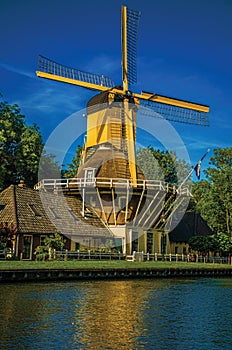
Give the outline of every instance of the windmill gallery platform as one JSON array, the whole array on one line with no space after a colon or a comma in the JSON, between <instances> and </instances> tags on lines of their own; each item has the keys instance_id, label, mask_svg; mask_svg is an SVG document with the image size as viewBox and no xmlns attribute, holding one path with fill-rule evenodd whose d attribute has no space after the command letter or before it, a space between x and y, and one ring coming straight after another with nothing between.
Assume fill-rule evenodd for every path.
<instances>
[{"instance_id":1,"label":"windmill gallery platform","mask_svg":"<svg viewBox=\"0 0 232 350\"><path fill-rule=\"evenodd\" d=\"M189 238L194 234L211 234L209 227L199 215L194 213L185 213L182 219L174 230L171 229L173 222L173 204L180 210L182 204L189 199L190 193L187 186L181 187L176 187L160 181L152 181L144 180L138 181L136 190L128 179L97 178L99 177L90 178L89 176L84 178L68 179L42 179L35 187L36 191L48 193L59 198L62 192L64 199L75 196L82 203L82 207L78 215L84 218L89 215L89 207L95 213L112 234L111 239L114 239L114 246L124 254L130 255L135 251L141 251L148 253L185 253L188 251L187 243ZM89 247L96 247L95 237L88 234ZM130 211L131 206L136 208L136 211ZM84 241L79 238L79 242L82 246ZM170 227L169 232L165 231L165 227ZM94 224L92 229L94 233Z\"/></svg>"}]
</instances>

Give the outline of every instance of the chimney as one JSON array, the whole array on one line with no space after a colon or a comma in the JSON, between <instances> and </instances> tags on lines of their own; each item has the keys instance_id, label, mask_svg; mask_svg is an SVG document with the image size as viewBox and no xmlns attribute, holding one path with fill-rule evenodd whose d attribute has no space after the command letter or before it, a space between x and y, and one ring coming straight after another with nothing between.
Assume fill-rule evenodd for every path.
<instances>
[{"instance_id":1,"label":"chimney","mask_svg":"<svg viewBox=\"0 0 232 350\"><path fill-rule=\"evenodd\" d=\"M23 188L27 186L25 185L24 180L21 179L18 184L19 189L20 188Z\"/></svg>"}]
</instances>

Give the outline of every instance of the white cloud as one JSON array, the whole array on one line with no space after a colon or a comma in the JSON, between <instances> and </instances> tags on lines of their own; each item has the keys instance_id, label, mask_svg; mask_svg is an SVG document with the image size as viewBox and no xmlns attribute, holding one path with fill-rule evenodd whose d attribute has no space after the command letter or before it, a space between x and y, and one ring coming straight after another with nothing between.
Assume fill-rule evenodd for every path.
<instances>
[{"instance_id":1,"label":"white cloud","mask_svg":"<svg viewBox=\"0 0 232 350\"><path fill-rule=\"evenodd\" d=\"M30 71L27 71L19 67L11 66L11 65L0 62L0 67L11 72L17 73L17 74L25 76L30 78L35 79L36 77L35 73Z\"/></svg>"}]
</instances>

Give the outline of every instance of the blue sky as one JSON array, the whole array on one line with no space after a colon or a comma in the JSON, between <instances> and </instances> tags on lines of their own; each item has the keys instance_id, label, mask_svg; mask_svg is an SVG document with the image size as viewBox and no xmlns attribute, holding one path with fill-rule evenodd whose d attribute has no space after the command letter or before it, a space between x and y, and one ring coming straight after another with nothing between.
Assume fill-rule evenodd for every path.
<instances>
[{"instance_id":1,"label":"blue sky","mask_svg":"<svg viewBox=\"0 0 232 350\"><path fill-rule=\"evenodd\" d=\"M121 5L127 5L129 8L142 11L139 30L137 62L138 82L132 89L137 92L143 90L204 104L210 105L210 127L201 127L176 123L172 124L183 140L193 165L198 161L208 148L212 150L217 147L231 147L232 117L231 99L232 93L232 47L231 43L232 31L232 0L170 0L154 1L148 0L138 1L100 0L96 1L52 0L0 0L0 23L1 43L0 66L0 91L9 103L18 103L29 124L37 123L45 141L56 126L71 114L85 107L88 100L95 93L82 88L38 78L35 73L37 66L38 55L41 54L65 65L94 73L107 75L117 84L121 84ZM203 168L208 166L209 156L203 163Z\"/></svg>"}]
</instances>

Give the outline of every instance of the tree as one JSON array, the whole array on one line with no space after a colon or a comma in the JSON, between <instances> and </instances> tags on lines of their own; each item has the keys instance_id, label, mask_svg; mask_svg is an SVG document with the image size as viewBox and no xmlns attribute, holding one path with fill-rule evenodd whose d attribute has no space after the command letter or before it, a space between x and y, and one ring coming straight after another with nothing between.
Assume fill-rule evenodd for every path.
<instances>
[{"instance_id":1,"label":"tree","mask_svg":"<svg viewBox=\"0 0 232 350\"><path fill-rule=\"evenodd\" d=\"M37 176L40 158L42 153L43 145L42 141L42 137L37 126L33 125L34 126L24 126L21 133L20 138L20 142L15 151L15 155L14 157L17 165L16 166L17 175L16 176L18 182L21 177L25 182L28 187L33 187L36 182L38 182L38 178Z\"/></svg>"},{"instance_id":2,"label":"tree","mask_svg":"<svg viewBox=\"0 0 232 350\"><path fill-rule=\"evenodd\" d=\"M232 237L232 148L219 149L214 149L214 156L210 158L210 166L206 171L206 179L199 182L194 185L193 192L194 199L196 203L196 210L200 211L201 215L207 222L211 228L216 233L223 232Z\"/></svg>"},{"instance_id":3,"label":"tree","mask_svg":"<svg viewBox=\"0 0 232 350\"><path fill-rule=\"evenodd\" d=\"M15 151L20 143L21 133L24 126L24 116L22 116L19 109L17 105L10 106L7 102L0 102L0 190L12 183L16 183L17 173L17 164L14 157Z\"/></svg>"},{"instance_id":4,"label":"tree","mask_svg":"<svg viewBox=\"0 0 232 350\"><path fill-rule=\"evenodd\" d=\"M232 251L232 241L230 237L228 237L228 235L223 233L219 233L213 236L213 237L215 241L217 249L216 247L216 249L219 253L221 255L227 255L231 253Z\"/></svg>"},{"instance_id":5,"label":"tree","mask_svg":"<svg viewBox=\"0 0 232 350\"><path fill-rule=\"evenodd\" d=\"M45 260L50 257L55 257L55 252L58 251L62 251L62 250L64 247L66 241L63 236L63 235L58 232L58 231L51 235L47 236L44 240L44 245L40 246L37 246L34 253L36 256L36 260Z\"/></svg>"},{"instance_id":6,"label":"tree","mask_svg":"<svg viewBox=\"0 0 232 350\"><path fill-rule=\"evenodd\" d=\"M152 150L149 148L142 148L138 150L136 157L136 162L139 168L141 169L147 180L162 180L164 179L164 175L160 166L158 162L154 156Z\"/></svg>"},{"instance_id":7,"label":"tree","mask_svg":"<svg viewBox=\"0 0 232 350\"><path fill-rule=\"evenodd\" d=\"M209 180L209 181L213 183L213 189L216 194L217 192L218 200L220 202L221 210L223 217L224 227L223 232L227 232L228 235L232 236L232 148L227 148L221 149L219 148L214 150L214 157L210 157L210 164L214 167L207 169L206 174Z\"/></svg>"},{"instance_id":8,"label":"tree","mask_svg":"<svg viewBox=\"0 0 232 350\"><path fill-rule=\"evenodd\" d=\"M216 240L214 236L192 236L189 240L189 247L190 249L198 252L201 254L207 254L211 251L213 252L217 250L218 249L218 245Z\"/></svg>"},{"instance_id":9,"label":"tree","mask_svg":"<svg viewBox=\"0 0 232 350\"><path fill-rule=\"evenodd\" d=\"M45 154L43 150L43 143L41 134L37 125L29 126L25 124L25 117L21 114L20 109L17 104L11 105L7 101L0 102L0 191L12 184L16 184L23 180L28 187L33 187L38 181L38 172L40 165L40 158L43 153L44 158L41 162L43 170L53 169L52 175L54 175L54 169L56 169L56 175L60 172L58 164L54 160L53 156Z\"/></svg>"},{"instance_id":10,"label":"tree","mask_svg":"<svg viewBox=\"0 0 232 350\"><path fill-rule=\"evenodd\" d=\"M13 246L12 241L12 240L17 233L17 229L13 224L9 224L8 222L4 223L0 223L0 250L8 249L12 249Z\"/></svg>"},{"instance_id":11,"label":"tree","mask_svg":"<svg viewBox=\"0 0 232 350\"><path fill-rule=\"evenodd\" d=\"M219 256L225 255L229 255L232 251L232 241L228 235L223 233L213 234L215 235L205 236L192 236L189 240L189 248L192 250L197 251L202 254L206 254L211 251L215 253L217 252L221 255Z\"/></svg>"},{"instance_id":12,"label":"tree","mask_svg":"<svg viewBox=\"0 0 232 350\"><path fill-rule=\"evenodd\" d=\"M55 160L56 156L52 154L47 154L45 150L43 150L41 156L39 165L38 178L39 181L43 179L53 179L60 178L61 174L61 168L58 162Z\"/></svg>"},{"instance_id":13,"label":"tree","mask_svg":"<svg viewBox=\"0 0 232 350\"><path fill-rule=\"evenodd\" d=\"M147 179L153 179L162 180L169 183L173 184L182 183L182 182L190 171L190 165L183 160L178 159L175 153L173 152L157 150L150 146L146 148L142 148L137 151L136 158L137 165L141 168L143 172Z\"/></svg>"},{"instance_id":14,"label":"tree","mask_svg":"<svg viewBox=\"0 0 232 350\"><path fill-rule=\"evenodd\" d=\"M78 145L76 153L73 159L71 164L68 164L68 168L64 173L65 178L72 178L76 176L78 171L79 166L81 161L81 159L83 148L82 146Z\"/></svg>"}]
</instances>

